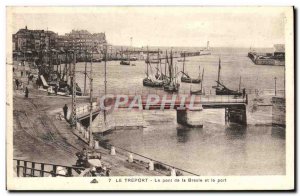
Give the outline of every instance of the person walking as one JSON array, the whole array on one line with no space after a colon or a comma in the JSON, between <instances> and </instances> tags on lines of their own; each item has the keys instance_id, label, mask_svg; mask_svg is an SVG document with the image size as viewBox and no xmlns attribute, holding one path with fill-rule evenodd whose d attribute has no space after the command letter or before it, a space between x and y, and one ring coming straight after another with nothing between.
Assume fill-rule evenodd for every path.
<instances>
[{"instance_id":1,"label":"person walking","mask_svg":"<svg viewBox=\"0 0 300 196\"><path fill-rule=\"evenodd\" d=\"M64 107L63 106L64 117L67 121L67 119L68 105L67 107L66 103Z\"/></svg>"},{"instance_id":2,"label":"person walking","mask_svg":"<svg viewBox=\"0 0 300 196\"><path fill-rule=\"evenodd\" d=\"M25 98L28 98L29 92L28 88L26 86L25 91Z\"/></svg>"},{"instance_id":3,"label":"person walking","mask_svg":"<svg viewBox=\"0 0 300 196\"><path fill-rule=\"evenodd\" d=\"M58 90L58 85L55 85L54 91L55 89L55 93L57 96Z\"/></svg>"},{"instance_id":4,"label":"person walking","mask_svg":"<svg viewBox=\"0 0 300 196\"><path fill-rule=\"evenodd\" d=\"M19 80L17 79L15 80L16 88L18 91L19 84Z\"/></svg>"}]
</instances>

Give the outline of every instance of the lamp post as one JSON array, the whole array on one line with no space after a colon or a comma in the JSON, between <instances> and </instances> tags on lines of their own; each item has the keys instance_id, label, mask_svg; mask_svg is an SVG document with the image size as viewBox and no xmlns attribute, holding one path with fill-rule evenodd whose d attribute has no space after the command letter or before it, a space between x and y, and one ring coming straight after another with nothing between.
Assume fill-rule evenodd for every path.
<instances>
[{"instance_id":1,"label":"lamp post","mask_svg":"<svg viewBox=\"0 0 300 196\"><path fill-rule=\"evenodd\" d=\"M274 78L275 84L275 96L277 96L277 94L276 83L277 77Z\"/></svg>"}]
</instances>

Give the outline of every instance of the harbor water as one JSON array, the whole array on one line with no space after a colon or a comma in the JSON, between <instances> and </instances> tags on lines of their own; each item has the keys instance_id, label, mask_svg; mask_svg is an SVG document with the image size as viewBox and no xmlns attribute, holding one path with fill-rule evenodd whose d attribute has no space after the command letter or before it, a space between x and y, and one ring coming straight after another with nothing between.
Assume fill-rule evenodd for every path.
<instances>
[{"instance_id":1,"label":"harbor water","mask_svg":"<svg viewBox=\"0 0 300 196\"><path fill-rule=\"evenodd\" d=\"M103 139L112 144L177 167L202 175L285 175L285 128L271 127L272 111L270 104L271 98L275 92L275 76L278 93L283 93L284 87L284 66L271 66L255 65L247 56L248 49L232 48L215 48L210 55L187 58L185 69L191 77L199 77L199 65L201 72L204 67L204 81L203 86L207 94L215 94L212 86L216 85L219 61L221 57L221 80L227 87L238 90L241 75L241 88L245 88L249 93L249 103L247 107L247 118L248 126L244 127L239 125L225 125L225 109L207 109L200 112L190 112L189 116L192 121L198 121L203 124L203 128L187 128L177 124L176 119L176 111L172 110L164 111L134 111L120 110L108 115L109 122L133 125L140 122L145 128L137 129L116 130L105 135ZM107 62L107 93L120 94L137 93L142 92L163 93L163 90L143 87L142 83L146 70L146 65L144 61L133 61L134 66L128 66L120 65L119 61ZM104 62L99 63L93 63L94 95L104 95ZM201 88L199 84L193 84L181 83L180 94ZM84 76L82 73L77 73L77 80L83 91ZM103 119L101 115L94 120L93 128L96 129ZM83 71L85 63L77 63L76 71ZM178 71L182 71L182 63L174 59ZM156 65L152 65L150 73L154 75ZM87 92L89 87L89 82L87 82ZM164 63L162 69L164 73Z\"/></svg>"}]
</instances>

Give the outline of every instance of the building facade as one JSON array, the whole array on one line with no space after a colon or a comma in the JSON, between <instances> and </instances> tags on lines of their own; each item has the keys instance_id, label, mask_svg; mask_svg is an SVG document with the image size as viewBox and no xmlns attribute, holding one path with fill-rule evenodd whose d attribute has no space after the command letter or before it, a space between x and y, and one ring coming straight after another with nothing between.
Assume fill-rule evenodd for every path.
<instances>
[{"instance_id":1,"label":"building facade","mask_svg":"<svg viewBox=\"0 0 300 196\"><path fill-rule=\"evenodd\" d=\"M14 52L31 53L51 50L55 49L56 50L74 50L78 53L82 53L86 51L92 51L97 53L102 50L104 45L107 44L105 33L96 33L92 34L86 30L72 30L71 32L64 35L59 35L53 31L37 30L30 30L26 27L21 29L15 34L13 34L13 48Z\"/></svg>"}]
</instances>

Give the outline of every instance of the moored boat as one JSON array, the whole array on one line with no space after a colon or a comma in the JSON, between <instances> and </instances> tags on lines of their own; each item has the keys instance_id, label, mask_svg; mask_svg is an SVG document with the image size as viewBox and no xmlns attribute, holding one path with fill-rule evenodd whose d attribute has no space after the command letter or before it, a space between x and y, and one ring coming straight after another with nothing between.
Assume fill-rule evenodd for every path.
<instances>
[{"instance_id":1,"label":"moored boat","mask_svg":"<svg viewBox=\"0 0 300 196\"><path fill-rule=\"evenodd\" d=\"M182 55L184 56L183 61L183 67L181 79L181 82L188 83L199 83L201 82L200 77L198 78L192 78L186 73L185 72L185 53Z\"/></svg>"},{"instance_id":2,"label":"moored boat","mask_svg":"<svg viewBox=\"0 0 300 196\"><path fill-rule=\"evenodd\" d=\"M128 61L122 60L121 62L120 60L120 65L130 65L130 61Z\"/></svg>"},{"instance_id":3,"label":"moored boat","mask_svg":"<svg viewBox=\"0 0 300 196\"><path fill-rule=\"evenodd\" d=\"M198 95L202 95L206 93L203 91L203 85L204 79L203 81L204 77L203 79L204 75L204 69L203 67L201 82L201 86L199 90L193 90L195 91L191 90L190 89L190 94ZM199 69L200 71L200 67L199 65Z\"/></svg>"},{"instance_id":4,"label":"moored boat","mask_svg":"<svg viewBox=\"0 0 300 196\"><path fill-rule=\"evenodd\" d=\"M212 87L216 89L216 95L230 95L241 96L242 94L243 93L238 90L232 90L228 88L223 84L221 83L220 78L221 65L221 61L219 57L218 77L218 80L215 82L217 82L217 86L214 86Z\"/></svg>"}]
</instances>

